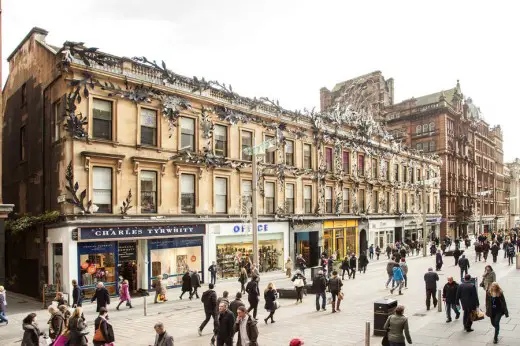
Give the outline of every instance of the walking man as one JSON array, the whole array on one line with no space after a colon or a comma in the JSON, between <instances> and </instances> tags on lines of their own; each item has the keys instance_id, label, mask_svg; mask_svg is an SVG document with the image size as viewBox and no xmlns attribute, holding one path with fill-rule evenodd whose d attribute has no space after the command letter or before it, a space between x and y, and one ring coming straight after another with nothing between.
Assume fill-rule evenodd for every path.
<instances>
[{"instance_id":1,"label":"walking man","mask_svg":"<svg viewBox=\"0 0 520 346\"><path fill-rule=\"evenodd\" d=\"M235 323L234 328L235 333L238 333L237 346L258 346L257 340L259 332L257 326L257 321L248 314L246 308L242 306L237 309L237 318Z\"/></svg>"},{"instance_id":2,"label":"walking man","mask_svg":"<svg viewBox=\"0 0 520 346\"><path fill-rule=\"evenodd\" d=\"M210 281L211 284L216 285L216 281L217 267L215 262L214 260L210 266L209 266L208 270L210 273L211 278Z\"/></svg>"},{"instance_id":3,"label":"walking man","mask_svg":"<svg viewBox=\"0 0 520 346\"><path fill-rule=\"evenodd\" d=\"M197 291L200 286L201 288L200 277L199 273L195 270L193 270L191 276L191 283L192 291L190 294L190 300L195 295L198 300L199 297L198 293Z\"/></svg>"},{"instance_id":4,"label":"walking man","mask_svg":"<svg viewBox=\"0 0 520 346\"><path fill-rule=\"evenodd\" d=\"M430 310L430 303L432 297L433 299L433 304L434 308L436 307L438 302L436 296L437 282L439 279L439 277L437 273L433 272L433 271L432 267L428 268L428 272L424 275L424 279L426 287L426 304L427 310Z\"/></svg>"},{"instance_id":5,"label":"walking man","mask_svg":"<svg viewBox=\"0 0 520 346\"><path fill-rule=\"evenodd\" d=\"M349 277L350 277L349 259L348 255L347 257L346 255L342 262L341 266L342 272L342 280L344 280L344 277L346 271Z\"/></svg>"},{"instance_id":6,"label":"walking man","mask_svg":"<svg viewBox=\"0 0 520 346\"><path fill-rule=\"evenodd\" d=\"M392 282L392 288L394 287L395 283L394 279L393 278L393 268L397 265L399 265L393 260L389 260L388 264L387 262L386 272L387 270L388 279L385 286L387 289L390 282L391 280Z\"/></svg>"},{"instance_id":7,"label":"walking man","mask_svg":"<svg viewBox=\"0 0 520 346\"><path fill-rule=\"evenodd\" d=\"M369 248L369 256L370 260L373 260L374 252L374 246L372 243Z\"/></svg>"},{"instance_id":8,"label":"walking man","mask_svg":"<svg viewBox=\"0 0 520 346\"><path fill-rule=\"evenodd\" d=\"M492 256L493 260L493 263L497 263L497 259L499 250L499 247L495 241L492 246L490 251L491 251Z\"/></svg>"},{"instance_id":9,"label":"walking man","mask_svg":"<svg viewBox=\"0 0 520 346\"><path fill-rule=\"evenodd\" d=\"M217 295L214 290L214 286L211 282L209 285L209 289L202 294L201 300L204 306L205 315L205 319L200 326L198 330L199 337L202 335L202 331L211 318L213 318L214 324L214 335L218 328L218 320L216 315L217 313Z\"/></svg>"},{"instance_id":10,"label":"walking man","mask_svg":"<svg viewBox=\"0 0 520 346\"><path fill-rule=\"evenodd\" d=\"M457 246L453 253L453 256L455 260L455 264L453 265L457 266L458 264L459 259L462 253L461 252L458 246Z\"/></svg>"},{"instance_id":11,"label":"walking man","mask_svg":"<svg viewBox=\"0 0 520 346\"><path fill-rule=\"evenodd\" d=\"M461 276L461 280L463 280L464 276L468 274L468 269L470 268L470 264L468 259L464 256L466 255L461 255L461 257L459 260L458 264L460 268Z\"/></svg>"},{"instance_id":12,"label":"walking man","mask_svg":"<svg viewBox=\"0 0 520 346\"><path fill-rule=\"evenodd\" d=\"M242 300L241 301L242 295L242 293L241 292L237 292L234 300L230 303L229 308L234 315L236 316L238 308L241 306L245 306Z\"/></svg>"},{"instance_id":13,"label":"walking man","mask_svg":"<svg viewBox=\"0 0 520 346\"><path fill-rule=\"evenodd\" d=\"M404 287L407 288L407 282L408 266L406 262L405 258L401 258L401 261L399 265L403 274L404 282Z\"/></svg>"},{"instance_id":14,"label":"walking man","mask_svg":"<svg viewBox=\"0 0 520 346\"><path fill-rule=\"evenodd\" d=\"M463 310L463 322L464 328L468 333L473 331L472 327L471 312L477 309L479 305L479 301L476 287L471 281L471 276L467 273L464 278L464 282L460 284L457 290L456 301L459 302L459 300Z\"/></svg>"},{"instance_id":15,"label":"walking man","mask_svg":"<svg viewBox=\"0 0 520 346\"><path fill-rule=\"evenodd\" d=\"M258 281L257 277L253 276L249 282L246 287L246 291L248 294L248 301L250 306L248 310L248 313L252 311L253 309L253 316L255 320L257 316L257 312L260 296L260 294L258 286Z\"/></svg>"},{"instance_id":16,"label":"walking man","mask_svg":"<svg viewBox=\"0 0 520 346\"><path fill-rule=\"evenodd\" d=\"M458 283L453 280L453 277L449 276L447 280L449 281L444 285L442 297L446 305L445 310L446 308L446 314L447 318L446 323L452 322L451 313L452 308L456 315L456 319L460 318L460 313L457 306L458 305L456 299L458 287L459 287Z\"/></svg>"},{"instance_id":17,"label":"walking man","mask_svg":"<svg viewBox=\"0 0 520 346\"><path fill-rule=\"evenodd\" d=\"M360 274L361 272L365 273L366 272L366 268L369 262L365 252L361 252L360 256L358 260L358 266Z\"/></svg>"},{"instance_id":18,"label":"walking man","mask_svg":"<svg viewBox=\"0 0 520 346\"><path fill-rule=\"evenodd\" d=\"M474 246L475 246L475 261L476 263L478 258L478 261L481 261L482 253L482 246L480 242L481 241L476 241ZM480 240L480 237L479 238Z\"/></svg>"},{"instance_id":19,"label":"walking man","mask_svg":"<svg viewBox=\"0 0 520 346\"><path fill-rule=\"evenodd\" d=\"M341 288L343 285L342 280L338 277L338 273L334 270L332 273L332 277L329 281L328 286L329 284L329 291L331 292L332 298L332 313L335 313L337 311L341 311L340 308L341 299L340 294ZM337 307L336 304L336 300L337 302Z\"/></svg>"},{"instance_id":20,"label":"walking man","mask_svg":"<svg viewBox=\"0 0 520 346\"><path fill-rule=\"evenodd\" d=\"M319 270L318 274L314 279L312 285L313 290L316 292L316 310L320 312L320 306L319 301L321 296L322 302L321 307L323 311L326 311L326 293L325 293L327 286L327 280L324 275L323 271Z\"/></svg>"},{"instance_id":21,"label":"walking man","mask_svg":"<svg viewBox=\"0 0 520 346\"><path fill-rule=\"evenodd\" d=\"M350 269L349 278L349 280L352 275L353 280L355 277L357 266L357 259L354 253L352 253L350 258L349 261L349 265Z\"/></svg>"},{"instance_id":22,"label":"walking man","mask_svg":"<svg viewBox=\"0 0 520 346\"><path fill-rule=\"evenodd\" d=\"M305 276L306 262L304 258L303 258L301 254L300 253L296 259L296 264L299 269L300 269L301 273Z\"/></svg>"},{"instance_id":23,"label":"walking man","mask_svg":"<svg viewBox=\"0 0 520 346\"><path fill-rule=\"evenodd\" d=\"M234 330L235 318L232 312L228 308L228 304L224 301L219 304L218 330L217 337L217 346L233 346L233 340Z\"/></svg>"},{"instance_id":24,"label":"walking man","mask_svg":"<svg viewBox=\"0 0 520 346\"><path fill-rule=\"evenodd\" d=\"M154 328L156 332L156 336L154 346L174 346L174 341L173 337L168 334L165 329L163 323L159 322L155 324Z\"/></svg>"}]
</instances>

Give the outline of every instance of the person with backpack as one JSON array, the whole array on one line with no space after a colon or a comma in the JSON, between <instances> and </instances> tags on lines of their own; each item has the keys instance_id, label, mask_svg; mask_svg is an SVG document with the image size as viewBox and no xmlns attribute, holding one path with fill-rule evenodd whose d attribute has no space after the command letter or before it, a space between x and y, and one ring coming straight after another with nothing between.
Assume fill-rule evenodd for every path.
<instances>
[{"instance_id":1,"label":"person with backpack","mask_svg":"<svg viewBox=\"0 0 520 346\"><path fill-rule=\"evenodd\" d=\"M335 313L337 311L341 311L340 309L340 305L342 298L341 288L343 285L342 280L338 277L338 273L334 270L332 273L332 277L329 281L328 283L329 291L331 292L332 298L332 313ZM336 306L336 302L337 300L337 304Z\"/></svg>"},{"instance_id":2,"label":"person with backpack","mask_svg":"<svg viewBox=\"0 0 520 346\"><path fill-rule=\"evenodd\" d=\"M301 270L297 270L295 274L291 280L294 284L295 289L297 294L296 303L297 305L299 301L301 304L302 302L303 294L303 290L306 284L306 279L304 275L299 271Z\"/></svg>"},{"instance_id":3,"label":"person with backpack","mask_svg":"<svg viewBox=\"0 0 520 346\"><path fill-rule=\"evenodd\" d=\"M357 259L354 253L352 253L350 258L349 261L349 266L351 270L349 274L349 280L352 275L353 280L355 277L357 266Z\"/></svg>"},{"instance_id":4,"label":"person with backpack","mask_svg":"<svg viewBox=\"0 0 520 346\"><path fill-rule=\"evenodd\" d=\"M514 261L513 260L513 259L515 255L515 246L511 243L509 243L507 249L508 265L512 265Z\"/></svg>"},{"instance_id":5,"label":"person with backpack","mask_svg":"<svg viewBox=\"0 0 520 346\"><path fill-rule=\"evenodd\" d=\"M211 318L213 318L214 324L214 328L213 335L215 335L218 329L217 308L218 307L217 302L217 295L214 290L214 286L211 282L209 285L209 289L205 291L202 295L201 300L203 304L204 308L205 315L205 319L202 323L198 329L199 336L202 336L202 332L204 328Z\"/></svg>"}]
</instances>

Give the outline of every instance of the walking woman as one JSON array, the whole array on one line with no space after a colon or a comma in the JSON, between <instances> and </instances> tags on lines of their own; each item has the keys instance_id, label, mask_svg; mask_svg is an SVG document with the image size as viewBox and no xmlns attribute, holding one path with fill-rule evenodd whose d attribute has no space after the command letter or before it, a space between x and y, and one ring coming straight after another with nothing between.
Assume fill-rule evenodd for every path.
<instances>
[{"instance_id":1,"label":"walking woman","mask_svg":"<svg viewBox=\"0 0 520 346\"><path fill-rule=\"evenodd\" d=\"M36 313L31 313L26 316L23 320L22 324L24 332L22 341L21 346L40 346L40 336L44 334L39 330L38 324L36 322Z\"/></svg>"},{"instance_id":2,"label":"walking woman","mask_svg":"<svg viewBox=\"0 0 520 346\"><path fill-rule=\"evenodd\" d=\"M490 265L487 265L485 268L484 275L483 273L481 287L483 287L486 292L488 291L492 283L496 282L496 273L495 273Z\"/></svg>"},{"instance_id":3,"label":"walking woman","mask_svg":"<svg viewBox=\"0 0 520 346\"><path fill-rule=\"evenodd\" d=\"M263 320L267 324L268 319L271 319L271 323L275 323L274 319L273 318L275 312L278 306L277 296L277 292L273 283L271 282L270 282L264 292L265 305L264 307L269 313L268 317Z\"/></svg>"},{"instance_id":4,"label":"walking woman","mask_svg":"<svg viewBox=\"0 0 520 346\"><path fill-rule=\"evenodd\" d=\"M238 280L241 284L241 289L240 291L242 294L246 292L246 290L245 286L248 279L247 271L245 267L242 267L240 271L240 275Z\"/></svg>"},{"instance_id":5,"label":"walking woman","mask_svg":"<svg viewBox=\"0 0 520 346\"><path fill-rule=\"evenodd\" d=\"M87 326L83 317L82 316L82 307L76 307L73 312L71 317L69 320L69 333L70 331L69 340L69 346L87 346L88 344L86 336L88 333Z\"/></svg>"},{"instance_id":6,"label":"walking woman","mask_svg":"<svg viewBox=\"0 0 520 346\"><path fill-rule=\"evenodd\" d=\"M182 292L179 298L180 299L182 300L183 295L187 292L188 292L190 301L192 298L191 292L192 290L191 281L191 277L189 271L188 271L183 275L182 280Z\"/></svg>"},{"instance_id":7,"label":"walking woman","mask_svg":"<svg viewBox=\"0 0 520 346\"><path fill-rule=\"evenodd\" d=\"M108 313L106 308L102 307L99 312L99 316L95 319L94 326L95 333L93 337L93 342L94 346L103 346L106 344L110 344L115 340L114 335L112 327L108 322L107 317L108 317Z\"/></svg>"},{"instance_id":8,"label":"walking woman","mask_svg":"<svg viewBox=\"0 0 520 346\"><path fill-rule=\"evenodd\" d=\"M497 344L500 327L500 321L503 315L505 315L507 319L509 316L506 301L502 290L497 282L493 282L490 286L488 293L486 296L486 314L490 319L491 323L495 330L493 343Z\"/></svg>"},{"instance_id":9,"label":"walking woman","mask_svg":"<svg viewBox=\"0 0 520 346\"><path fill-rule=\"evenodd\" d=\"M294 284L295 289L296 289L297 296L296 305L298 302L302 303L303 294L303 290L306 284L306 279L304 275L302 274L300 270L296 270L295 274L291 280Z\"/></svg>"},{"instance_id":10,"label":"walking woman","mask_svg":"<svg viewBox=\"0 0 520 346\"><path fill-rule=\"evenodd\" d=\"M409 331L408 319L404 315L404 306L400 305L396 307L395 314L388 317L383 329L388 331L388 340L390 346L405 346L405 336L407 341L410 345L412 342Z\"/></svg>"},{"instance_id":11,"label":"walking woman","mask_svg":"<svg viewBox=\"0 0 520 346\"><path fill-rule=\"evenodd\" d=\"M126 304L129 308L133 308L131 303L131 299L129 291L129 284L128 280L124 279L121 288L120 301L116 308L118 311L120 306L123 302L126 302Z\"/></svg>"}]
</instances>

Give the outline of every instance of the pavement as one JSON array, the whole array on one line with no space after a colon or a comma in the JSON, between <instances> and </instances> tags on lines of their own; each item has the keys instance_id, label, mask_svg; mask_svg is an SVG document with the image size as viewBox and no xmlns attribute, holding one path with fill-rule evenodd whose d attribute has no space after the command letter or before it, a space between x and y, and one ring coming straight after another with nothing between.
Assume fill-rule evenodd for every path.
<instances>
[{"instance_id":1,"label":"pavement","mask_svg":"<svg viewBox=\"0 0 520 346\"><path fill-rule=\"evenodd\" d=\"M372 261L368 266L366 274L357 273L355 279L345 279L343 289L345 296L340 313L332 314L329 306L327 312L316 312L314 295L304 296L303 303L296 305L293 300L281 300L281 307L274 315L276 323L266 325L263 321L267 314L263 307L263 299L259 305L259 345L286 346L292 338L300 338L308 345L365 345L365 323L370 322L373 328L373 302L383 298L393 298L406 307L405 314L408 318L413 345L469 345L474 346L491 345L494 331L488 318L473 324L474 332L470 333L463 331L462 318L447 324L444 309L441 313L434 309L426 311L424 281L423 276L428 267L434 267L434 257L414 256L408 259L408 289L403 290L404 295L391 294L384 286L387 278L386 269L386 256L381 256L380 261ZM211 337L212 320L199 338L196 330L204 318L202 303L198 300L179 299L180 288L168 290L168 302L153 305L153 296L133 298L133 310L122 306L120 311L116 311L117 299L109 305L109 317L115 331L116 345L153 345L155 334L152 326L159 321L164 323L167 331L174 336L176 346L188 346L208 345ZM504 290L510 316L502 319L499 345L520 345L520 289L520 270L508 265L501 250L497 264L491 264L496 272L497 280ZM30 312L36 312L41 329L47 330L48 314L36 300L8 292L10 325L0 324L0 345L19 345L22 337L21 320ZM260 284L262 289L271 281L278 287L291 287L291 283L282 272L262 274ZM448 276L459 277L459 268L454 266L453 257L445 257L438 288L442 288ZM241 286L236 279L217 282L216 289L218 295L228 289L231 299ZM479 277L479 283L486 264L482 261L475 263L473 250L466 252L471 264L470 273ZM93 322L96 316L94 304L84 303L84 312L91 330L90 339L93 334ZM381 345L381 337L370 336L370 345ZM480 302L483 310L485 305L484 291L479 287ZM147 316L144 316L144 302L145 298L147 302ZM206 290L206 285L200 291Z\"/></svg>"}]
</instances>

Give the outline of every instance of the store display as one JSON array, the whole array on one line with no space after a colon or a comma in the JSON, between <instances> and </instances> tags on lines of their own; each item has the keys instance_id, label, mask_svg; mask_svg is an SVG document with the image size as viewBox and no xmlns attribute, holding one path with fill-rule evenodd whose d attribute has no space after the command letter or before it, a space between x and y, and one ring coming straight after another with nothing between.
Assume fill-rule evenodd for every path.
<instances>
[{"instance_id":1,"label":"store display","mask_svg":"<svg viewBox=\"0 0 520 346\"><path fill-rule=\"evenodd\" d=\"M237 277L239 274L240 268L248 262L252 262L253 255L252 244L247 244L242 243L238 244L233 244L217 245L217 261L218 273L221 278ZM265 241L261 243L272 243L272 245L260 245L259 252L259 271L262 272L282 270L283 266L283 254L281 250L276 248L274 244L278 243L274 241Z\"/></svg>"}]
</instances>

